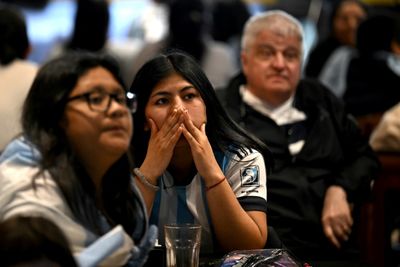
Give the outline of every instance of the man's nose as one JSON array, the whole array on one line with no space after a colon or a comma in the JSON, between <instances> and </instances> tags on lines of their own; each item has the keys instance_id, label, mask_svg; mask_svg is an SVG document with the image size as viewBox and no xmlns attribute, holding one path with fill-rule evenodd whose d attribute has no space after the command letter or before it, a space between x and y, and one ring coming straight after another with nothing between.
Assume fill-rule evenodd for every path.
<instances>
[{"instance_id":1,"label":"man's nose","mask_svg":"<svg viewBox=\"0 0 400 267\"><path fill-rule=\"evenodd\" d=\"M285 65L285 59L283 55L284 54L278 53L274 56L273 61L273 63L272 61L274 67L279 68L283 68Z\"/></svg>"}]
</instances>

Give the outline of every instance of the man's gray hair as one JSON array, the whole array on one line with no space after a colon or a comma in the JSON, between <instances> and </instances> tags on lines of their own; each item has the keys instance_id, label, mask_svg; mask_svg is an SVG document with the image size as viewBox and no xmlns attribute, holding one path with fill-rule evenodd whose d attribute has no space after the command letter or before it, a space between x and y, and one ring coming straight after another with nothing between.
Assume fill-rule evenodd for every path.
<instances>
[{"instance_id":1,"label":"man's gray hair","mask_svg":"<svg viewBox=\"0 0 400 267\"><path fill-rule=\"evenodd\" d=\"M304 34L302 26L298 20L289 14L283 11L279 10L271 10L273 11L268 11L257 14L249 18L245 25L241 42L241 49L246 50L249 45L262 30L270 30L277 34L284 36L297 36L301 43L301 49L303 53L303 38Z\"/></svg>"}]
</instances>

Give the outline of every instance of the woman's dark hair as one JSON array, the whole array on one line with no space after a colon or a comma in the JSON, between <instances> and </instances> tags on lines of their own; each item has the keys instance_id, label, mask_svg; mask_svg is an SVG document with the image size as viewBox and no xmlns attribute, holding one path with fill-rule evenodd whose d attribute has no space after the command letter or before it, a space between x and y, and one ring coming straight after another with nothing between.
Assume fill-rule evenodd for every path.
<instances>
[{"instance_id":1,"label":"woman's dark hair","mask_svg":"<svg viewBox=\"0 0 400 267\"><path fill-rule=\"evenodd\" d=\"M22 13L18 10L7 5L0 5L0 65L6 65L18 58L22 59L26 58L29 46L29 42L27 32L26 23Z\"/></svg>"},{"instance_id":2,"label":"woman's dark hair","mask_svg":"<svg viewBox=\"0 0 400 267\"><path fill-rule=\"evenodd\" d=\"M82 50L95 52L99 51L104 47L107 40L110 15L109 12L109 6L106 0L78 0L77 3L77 11L76 11L74 27L72 36L66 47L71 50Z\"/></svg>"},{"instance_id":3,"label":"woman's dark hair","mask_svg":"<svg viewBox=\"0 0 400 267\"><path fill-rule=\"evenodd\" d=\"M31 217L17 216L8 219L0 223L0 252L1 266L14 266L18 264L27 264L25 265L41 262L43 265L52 263L51 267L56 263L62 267L73 267L77 266L71 251L68 241L58 226L48 219L41 217Z\"/></svg>"},{"instance_id":4,"label":"woman's dark hair","mask_svg":"<svg viewBox=\"0 0 400 267\"><path fill-rule=\"evenodd\" d=\"M59 187L76 218L85 226L98 233L102 233L99 224L99 212L95 205L95 191L94 184L68 144L68 140L60 123L63 119L65 107L71 92L80 78L93 68L100 67L107 69L124 88L117 63L107 56L81 52L68 54L47 63L40 69L31 87L24 104L22 118L23 131L25 136L39 151L42 157L40 163L40 173L48 171ZM131 234L140 227L145 227L144 223L140 221L143 217L143 208L138 200L138 196L132 191L130 170L133 165L128 152L111 167L103 178L102 187L102 195L104 214L111 224L122 224L126 231Z\"/></svg>"},{"instance_id":5,"label":"woman's dark hair","mask_svg":"<svg viewBox=\"0 0 400 267\"><path fill-rule=\"evenodd\" d=\"M162 80L175 73L181 76L198 90L205 104L207 120L206 129L207 136L214 150L219 150L223 152L233 152L241 158L246 154L245 148L256 149L265 155L269 155L267 148L262 142L248 134L229 117L217 98L213 87L201 68L192 57L180 51L171 51L168 53L162 54L147 62L138 72L131 86L131 91L137 95L138 103L137 111L134 116L134 130L133 144L135 159L135 163L140 164L143 162L147 149L150 133L144 130L145 122L145 107L148 101L153 88Z\"/></svg>"}]
</instances>

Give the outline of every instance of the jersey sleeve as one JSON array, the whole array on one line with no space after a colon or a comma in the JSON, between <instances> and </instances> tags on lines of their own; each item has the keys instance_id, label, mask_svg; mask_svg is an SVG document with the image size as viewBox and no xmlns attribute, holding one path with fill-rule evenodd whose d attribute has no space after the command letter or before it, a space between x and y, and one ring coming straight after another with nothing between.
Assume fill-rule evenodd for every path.
<instances>
[{"instance_id":1,"label":"jersey sleeve","mask_svg":"<svg viewBox=\"0 0 400 267\"><path fill-rule=\"evenodd\" d=\"M230 160L225 171L225 174L228 181L239 202L245 210L258 210L266 212L267 198L267 177L265 164L263 156L257 151L253 150L251 151L247 150L247 155L241 159L235 154Z\"/></svg>"}]
</instances>

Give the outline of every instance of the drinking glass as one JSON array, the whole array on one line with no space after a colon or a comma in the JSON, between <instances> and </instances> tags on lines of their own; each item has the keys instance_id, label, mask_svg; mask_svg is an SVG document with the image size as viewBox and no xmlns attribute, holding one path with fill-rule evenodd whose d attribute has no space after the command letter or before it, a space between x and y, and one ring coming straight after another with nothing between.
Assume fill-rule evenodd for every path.
<instances>
[{"instance_id":1,"label":"drinking glass","mask_svg":"<svg viewBox=\"0 0 400 267\"><path fill-rule=\"evenodd\" d=\"M166 224L164 227L166 253L167 267L198 267L199 263L199 256L201 240L201 226L196 224Z\"/></svg>"}]
</instances>

